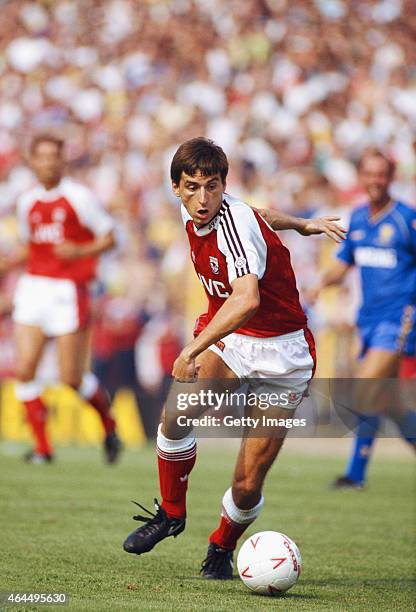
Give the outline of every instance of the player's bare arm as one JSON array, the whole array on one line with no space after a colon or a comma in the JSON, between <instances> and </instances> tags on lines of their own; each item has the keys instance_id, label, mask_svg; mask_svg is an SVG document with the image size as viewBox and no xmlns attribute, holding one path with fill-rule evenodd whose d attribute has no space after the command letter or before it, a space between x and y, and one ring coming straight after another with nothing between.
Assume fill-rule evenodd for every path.
<instances>
[{"instance_id":1,"label":"player's bare arm","mask_svg":"<svg viewBox=\"0 0 416 612\"><path fill-rule=\"evenodd\" d=\"M337 222L341 218L337 216L326 216L313 219L307 219L290 215L286 213L275 211L271 211L263 209L256 209L275 231L292 229L305 236L325 234L334 241L338 243L342 242L345 238L347 230Z\"/></svg>"},{"instance_id":2,"label":"player's bare arm","mask_svg":"<svg viewBox=\"0 0 416 612\"><path fill-rule=\"evenodd\" d=\"M90 256L97 256L114 247L115 243L114 233L111 231L106 234L88 242L84 243L77 243L70 241L65 241L60 244L56 245L54 250L56 255L64 259L72 260Z\"/></svg>"},{"instance_id":3,"label":"player's bare arm","mask_svg":"<svg viewBox=\"0 0 416 612\"><path fill-rule=\"evenodd\" d=\"M310 289L306 293L306 298L309 303L314 303L322 290L328 287L341 284L350 267L349 264L341 260L336 260L328 270L323 275L318 285Z\"/></svg>"},{"instance_id":4,"label":"player's bare arm","mask_svg":"<svg viewBox=\"0 0 416 612\"><path fill-rule=\"evenodd\" d=\"M241 327L255 314L260 302L257 275L249 274L233 280L232 285L233 291L204 330L189 344L183 350L175 362L172 373L176 380L184 381L194 379L197 373L195 362L196 357L213 344Z\"/></svg>"}]
</instances>

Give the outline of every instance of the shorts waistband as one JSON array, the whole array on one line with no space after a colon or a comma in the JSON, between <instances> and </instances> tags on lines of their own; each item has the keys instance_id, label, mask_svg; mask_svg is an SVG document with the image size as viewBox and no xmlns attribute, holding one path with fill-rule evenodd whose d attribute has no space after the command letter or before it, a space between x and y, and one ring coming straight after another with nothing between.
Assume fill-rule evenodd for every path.
<instances>
[{"instance_id":1,"label":"shorts waistband","mask_svg":"<svg viewBox=\"0 0 416 612\"><path fill-rule=\"evenodd\" d=\"M230 334L237 338L241 338L244 342L245 341L252 343L274 343L285 342L289 340L300 338L304 338L304 329L303 328L289 333L276 336L266 337L249 336L244 334L237 334L239 333Z\"/></svg>"}]
</instances>

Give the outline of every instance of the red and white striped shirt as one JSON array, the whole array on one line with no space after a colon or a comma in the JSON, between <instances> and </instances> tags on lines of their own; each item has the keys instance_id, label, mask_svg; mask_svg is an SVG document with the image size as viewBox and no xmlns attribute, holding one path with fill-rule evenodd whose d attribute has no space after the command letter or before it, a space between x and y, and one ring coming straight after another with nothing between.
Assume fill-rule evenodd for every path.
<instances>
[{"instance_id":1,"label":"red and white striped shirt","mask_svg":"<svg viewBox=\"0 0 416 612\"><path fill-rule=\"evenodd\" d=\"M97 258L88 256L74 260L62 259L54 253L55 246L65 241L69 241L81 244L90 241L95 237L104 235L113 229L113 220L100 205L91 190L69 178L63 178L55 188L48 190L39 185L20 196L17 205L17 213L20 236L29 245L29 256L27 270L28 274L71 280L79 284L90 281L95 275Z\"/></svg>"},{"instance_id":2,"label":"red and white striped shirt","mask_svg":"<svg viewBox=\"0 0 416 612\"><path fill-rule=\"evenodd\" d=\"M191 256L197 274L205 290L208 300L208 312L198 318L195 330L196 335L206 326L232 292L231 284L235 279L248 274L255 274L259 280L260 305L254 316L242 327L238 329L236 333L259 337L270 337L285 334L304 328L307 320L299 301L299 296L288 250L281 242L278 236L259 214L243 202L225 194L219 211L210 223L198 229L183 205L181 207L183 219L190 244Z\"/></svg>"}]
</instances>

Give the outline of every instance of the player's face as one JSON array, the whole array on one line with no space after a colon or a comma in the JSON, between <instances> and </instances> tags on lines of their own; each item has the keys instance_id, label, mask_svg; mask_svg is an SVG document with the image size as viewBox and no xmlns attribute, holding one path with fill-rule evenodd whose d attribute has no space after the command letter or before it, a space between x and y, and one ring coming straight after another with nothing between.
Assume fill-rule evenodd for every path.
<instances>
[{"instance_id":1,"label":"player's face","mask_svg":"<svg viewBox=\"0 0 416 612\"><path fill-rule=\"evenodd\" d=\"M179 184L172 182L172 187L174 192L181 200L196 226L201 226L210 222L220 209L222 201L222 197L225 187L219 174L208 176L204 176L198 171L193 177L182 172Z\"/></svg>"},{"instance_id":2,"label":"player's face","mask_svg":"<svg viewBox=\"0 0 416 612\"><path fill-rule=\"evenodd\" d=\"M39 142L33 152L32 152L30 160L31 166L39 181L41 183L47 188L53 187L58 184L62 176L63 170L63 156L61 147L52 142L45 141L43 142Z\"/></svg>"},{"instance_id":3,"label":"player's face","mask_svg":"<svg viewBox=\"0 0 416 612\"><path fill-rule=\"evenodd\" d=\"M369 156L363 160L361 167L360 176L363 187L367 192L371 202L376 204L385 202L388 197L389 186L392 179L391 171L388 162L382 158Z\"/></svg>"}]
</instances>

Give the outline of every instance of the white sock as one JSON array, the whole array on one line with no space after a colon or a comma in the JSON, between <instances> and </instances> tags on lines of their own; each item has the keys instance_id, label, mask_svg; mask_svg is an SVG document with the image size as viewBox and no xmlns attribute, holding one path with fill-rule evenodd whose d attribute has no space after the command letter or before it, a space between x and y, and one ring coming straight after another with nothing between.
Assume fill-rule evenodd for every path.
<instances>
[{"instance_id":1,"label":"white sock","mask_svg":"<svg viewBox=\"0 0 416 612\"><path fill-rule=\"evenodd\" d=\"M257 505L250 509L245 510L237 507L232 496L232 490L230 487L224 494L222 502L222 509L226 516L233 522L239 524L248 524L254 521L259 515L264 503L264 499L263 494Z\"/></svg>"},{"instance_id":2,"label":"white sock","mask_svg":"<svg viewBox=\"0 0 416 612\"><path fill-rule=\"evenodd\" d=\"M161 458L171 460L181 460L193 457L196 453L196 442L194 433L192 431L184 438L177 440L167 439L161 431L161 423L158 428L157 441L157 453Z\"/></svg>"},{"instance_id":3,"label":"white sock","mask_svg":"<svg viewBox=\"0 0 416 612\"><path fill-rule=\"evenodd\" d=\"M81 384L78 390L79 394L85 399L88 400L93 397L97 390L99 386L99 381L95 374L91 372L85 372L83 376Z\"/></svg>"},{"instance_id":4,"label":"white sock","mask_svg":"<svg viewBox=\"0 0 416 612\"><path fill-rule=\"evenodd\" d=\"M22 402L28 401L32 401L36 399L42 395L43 391L43 387L42 383L37 380L34 380L26 382L15 382L15 394L17 398Z\"/></svg>"}]
</instances>

